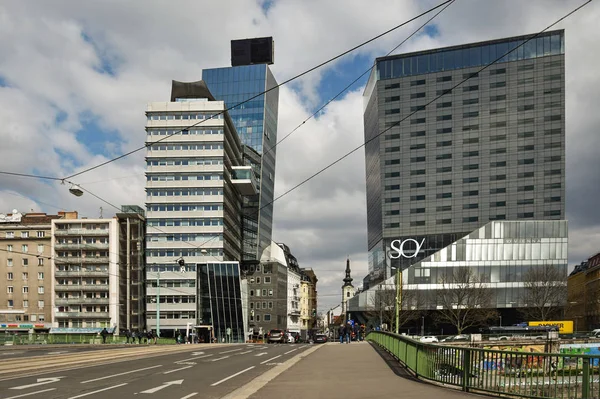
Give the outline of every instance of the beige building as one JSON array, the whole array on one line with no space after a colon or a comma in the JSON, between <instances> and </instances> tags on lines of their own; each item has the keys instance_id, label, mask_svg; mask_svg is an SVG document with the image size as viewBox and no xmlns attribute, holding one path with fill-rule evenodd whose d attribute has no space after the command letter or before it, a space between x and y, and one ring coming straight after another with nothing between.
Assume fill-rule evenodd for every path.
<instances>
[{"instance_id":1,"label":"beige building","mask_svg":"<svg viewBox=\"0 0 600 399\"><path fill-rule=\"evenodd\" d=\"M301 299L300 304L301 331L304 337L310 331L317 328L316 318L317 310L317 292L316 285L318 280L313 270L309 268L301 269L301 279L300 284L301 292L300 299Z\"/></svg>"},{"instance_id":2,"label":"beige building","mask_svg":"<svg viewBox=\"0 0 600 399\"><path fill-rule=\"evenodd\" d=\"M42 330L50 327L52 309L51 300L52 296L51 245L51 221L65 217L65 213L60 211L58 215L48 215L44 213L35 213L21 214L15 210L9 214L0 214L0 278L4 283L0 289L0 331L7 330Z\"/></svg>"}]
</instances>

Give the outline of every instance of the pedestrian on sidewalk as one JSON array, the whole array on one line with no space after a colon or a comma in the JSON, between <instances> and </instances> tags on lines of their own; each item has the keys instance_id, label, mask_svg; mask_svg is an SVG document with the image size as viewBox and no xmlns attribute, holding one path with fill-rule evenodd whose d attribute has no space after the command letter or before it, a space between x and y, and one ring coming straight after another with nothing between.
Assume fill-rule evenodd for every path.
<instances>
[{"instance_id":1,"label":"pedestrian on sidewalk","mask_svg":"<svg viewBox=\"0 0 600 399\"><path fill-rule=\"evenodd\" d=\"M346 323L348 324L345 327L345 335L346 343L349 344L351 340L352 328L351 324L350 323Z\"/></svg>"},{"instance_id":2,"label":"pedestrian on sidewalk","mask_svg":"<svg viewBox=\"0 0 600 399\"><path fill-rule=\"evenodd\" d=\"M126 329L124 335L125 333L126 340L126 344L127 344L131 343L129 341L131 337L131 331L128 329Z\"/></svg>"},{"instance_id":3,"label":"pedestrian on sidewalk","mask_svg":"<svg viewBox=\"0 0 600 399\"><path fill-rule=\"evenodd\" d=\"M100 334L102 337L103 344L106 344L106 338L109 333L108 332L105 327L104 329L103 327L103 329Z\"/></svg>"},{"instance_id":4,"label":"pedestrian on sidewalk","mask_svg":"<svg viewBox=\"0 0 600 399\"><path fill-rule=\"evenodd\" d=\"M341 325L339 326L338 332L340 344L343 344L345 335L344 327Z\"/></svg>"}]
</instances>

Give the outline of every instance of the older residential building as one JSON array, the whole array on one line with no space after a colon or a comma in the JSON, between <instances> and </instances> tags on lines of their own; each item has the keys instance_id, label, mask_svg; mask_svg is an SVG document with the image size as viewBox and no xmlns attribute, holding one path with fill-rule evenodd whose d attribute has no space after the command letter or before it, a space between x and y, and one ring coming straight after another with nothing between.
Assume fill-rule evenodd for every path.
<instances>
[{"instance_id":1,"label":"older residential building","mask_svg":"<svg viewBox=\"0 0 600 399\"><path fill-rule=\"evenodd\" d=\"M4 282L0 291L0 331L7 330L43 330L49 328L52 314L51 224L53 220L62 218L65 214L61 212L57 215L48 215L44 213L32 213L22 214L14 209L12 213L0 214L0 281Z\"/></svg>"},{"instance_id":2,"label":"older residential building","mask_svg":"<svg viewBox=\"0 0 600 399\"><path fill-rule=\"evenodd\" d=\"M600 328L600 252L587 260L576 266L569 276L567 283L567 302L566 306L567 320L573 320L575 329L579 331L589 331Z\"/></svg>"},{"instance_id":3,"label":"older residential building","mask_svg":"<svg viewBox=\"0 0 600 399\"><path fill-rule=\"evenodd\" d=\"M301 277L301 272L296 257L291 252L289 247L286 244L281 243L277 244L284 250L287 264L287 330L291 333L300 333L301 329L300 294L301 289L300 285Z\"/></svg>"},{"instance_id":4,"label":"older residential building","mask_svg":"<svg viewBox=\"0 0 600 399\"><path fill-rule=\"evenodd\" d=\"M301 322L302 320L301 331L302 337L305 338L317 327L316 323L317 317L317 289L316 287L318 280L314 272L311 268L301 268Z\"/></svg>"},{"instance_id":5,"label":"older residential building","mask_svg":"<svg viewBox=\"0 0 600 399\"><path fill-rule=\"evenodd\" d=\"M51 302L52 310L52 326L58 328L88 328L92 329L105 328L114 329L118 334L119 320L119 228L117 219L91 219L81 218L75 213L66 218L52 220L52 266L51 275L53 296Z\"/></svg>"}]
</instances>

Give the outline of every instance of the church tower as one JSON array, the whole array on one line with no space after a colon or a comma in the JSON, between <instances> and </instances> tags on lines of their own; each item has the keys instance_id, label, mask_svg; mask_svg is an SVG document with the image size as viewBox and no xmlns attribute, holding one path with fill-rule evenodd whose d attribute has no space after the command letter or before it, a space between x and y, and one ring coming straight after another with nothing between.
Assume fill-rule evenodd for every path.
<instances>
[{"instance_id":1,"label":"church tower","mask_svg":"<svg viewBox=\"0 0 600 399\"><path fill-rule=\"evenodd\" d=\"M348 257L346 265L344 283L342 287L342 315L344 319L348 319L348 300L353 297L355 293L355 289L352 283L353 280L351 276L350 262Z\"/></svg>"}]
</instances>

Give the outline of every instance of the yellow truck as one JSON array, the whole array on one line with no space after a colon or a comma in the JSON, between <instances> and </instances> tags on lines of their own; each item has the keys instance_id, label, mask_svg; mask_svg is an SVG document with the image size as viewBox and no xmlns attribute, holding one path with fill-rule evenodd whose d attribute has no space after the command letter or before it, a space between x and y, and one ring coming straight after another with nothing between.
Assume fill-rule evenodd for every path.
<instances>
[{"instance_id":1,"label":"yellow truck","mask_svg":"<svg viewBox=\"0 0 600 399\"><path fill-rule=\"evenodd\" d=\"M528 324L530 326L555 326L559 328L559 334L573 334L573 321L529 321Z\"/></svg>"}]
</instances>

